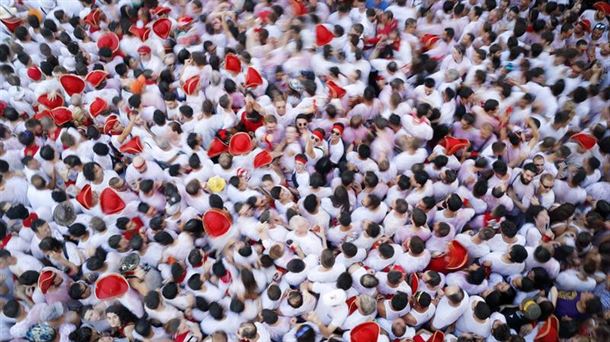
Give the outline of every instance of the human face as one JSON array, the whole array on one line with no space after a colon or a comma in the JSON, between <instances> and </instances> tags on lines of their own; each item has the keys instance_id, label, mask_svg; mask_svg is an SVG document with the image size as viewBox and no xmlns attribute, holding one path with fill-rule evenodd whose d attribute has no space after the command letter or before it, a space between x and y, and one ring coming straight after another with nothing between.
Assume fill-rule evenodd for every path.
<instances>
[{"instance_id":1,"label":"human face","mask_svg":"<svg viewBox=\"0 0 610 342\"><path fill-rule=\"evenodd\" d=\"M307 126L308 124L307 120L301 119L300 119L296 121L297 128L301 133L307 130Z\"/></svg>"},{"instance_id":2,"label":"human face","mask_svg":"<svg viewBox=\"0 0 610 342\"><path fill-rule=\"evenodd\" d=\"M288 127L285 132L286 136L286 141L287 143L291 143L297 140L298 138L298 133L296 128L294 127Z\"/></svg>"},{"instance_id":3,"label":"human face","mask_svg":"<svg viewBox=\"0 0 610 342\"><path fill-rule=\"evenodd\" d=\"M114 328L117 328L121 326L121 322L119 316L113 313L107 313L106 316L106 318L110 326Z\"/></svg>"},{"instance_id":4,"label":"human face","mask_svg":"<svg viewBox=\"0 0 610 342\"><path fill-rule=\"evenodd\" d=\"M463 56L462 55L460 51L458 49L454 48L453 50L452 48L452 56L454 60L459 62L461 61Z\"/></svg>"},{"instance_id":5,"label":"human face","mask_svg":"<svg viewBox=\"0 0 610 342\"><path fill-rule=\"evenodd\" d=\"M522 179L521 179L523 183L527 185L528 184L532 181L535 175L533 172L529 171L526 171L522 173Z\"/></svg>"},{"instance_id":6,"label":"human face","mask_svg":"<svg viewBox=\"0 0 610 342\"><path fill-rule=\"evenodd\" d=\"M91 309L86 311L83 318L87 321L97 321L101 318L99 313L95 310L93 309Z\"/></svg>"},{"instance_id":7,"label":"human face","mask_svg":"<svg viewBox=\"0 0 610 342\"><path fill-rule=\"evenodd\" d=\"M277 127L277 124L274 122L269 122L265 124L265 125L267 132L274 132Z\"/></svg>"},{"instance_id":8,"label":"human face","mask_svg":"<svg viewBox=\"0 0 610 342\"><path fill-rule=\"evenodd\" d=\"M534 160L534 164L536 167L538 171L538 172L542 172L544 170L545 164L544 159L542 158L538 158Z\"/></svg>"},{"instance_id":9,"label":"human face","mask_svg":"<svg viewBox=\"0 0 610 342\"><path fill-rule=\"evenodd\" d=\"M285 101L281 100L282 101L276 101L275 104L275 108L278 115L283 116L286 112L286 105Z\"/></svg>"},{"instance_id":10,"label":"human face","mask_svg":"<svg viewBox=\"0 0 610 342\"><path fill-rule=\"evenodd\" d=\"M545 226L549 223L550 219L547 211L546 210L542 210L536 217L536 222L540 225Z\"/></svg>"},{"instance_id":11,"label":"human face","mask_svg":"<svg viewBox=\"0 0 610 342\"><path fill-rule=\"evenodd\" d=\"M541 180L540 184L540 188L541 192L545 193L549 191L553 188L554 184L555 183L551 180L552 181L545 180Z\"/></svg>"}]
</instances>

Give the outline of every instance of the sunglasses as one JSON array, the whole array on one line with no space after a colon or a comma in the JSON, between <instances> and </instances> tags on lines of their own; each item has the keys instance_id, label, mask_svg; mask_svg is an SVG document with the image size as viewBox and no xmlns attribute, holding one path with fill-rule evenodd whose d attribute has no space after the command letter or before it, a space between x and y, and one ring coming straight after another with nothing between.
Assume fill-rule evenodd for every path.
<instances>
[{"instance_id":1,"label":"sunglasses","mask_svg":"<svg viewBox=\"0 0 610 342\"><path fill-rule=\"evenodd\" d=\"M331 134L339 136L337 135L341 135L340 134L338 131L334 131L334 129L331 133Z\"/></svg>"},{"instance_id":2,"label":"sunglasses","mask_svg":"<svg viewBox=\"0 0 610 342\"><path fill-rule=\"evenodd\" d=\"M553 184L549 186L546 185L542 183L541 182L541 186L546 189L551 189L553 188Z\"/></svg>"},{"instance_id":3,"label":"sunglasses","mask_svg":"<svg viewBox=\"0 0 610 342\"><path fill-rule=\"evenodd\" d=\"M300 127L306 127L307 125L307 123L297 123L297 126Z\"/></svg>"}]
</instances>

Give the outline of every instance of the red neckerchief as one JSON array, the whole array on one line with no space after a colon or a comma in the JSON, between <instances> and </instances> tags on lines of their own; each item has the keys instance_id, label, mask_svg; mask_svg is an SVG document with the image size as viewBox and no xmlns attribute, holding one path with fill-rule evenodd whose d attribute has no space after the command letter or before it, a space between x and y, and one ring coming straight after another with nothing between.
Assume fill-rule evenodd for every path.
<instances>
[{"instance_id":1,"label":"red neckerchief","mask_svg":"<svg viewBox=\"0 0 610 342\"><path fill-rule=\"evenodd\" d=\"M176 335L175 339L175 342L182 342L186 341L186 338L189 332L187 331L181 334Z\"/></svg>"},{"instance_id":2,"label":"red neckerchief","mask_svg":"<svg viewBox=\"0 0 610 342\"><path fill-rule=\"evenodd\" d=\"M12 234L8 234L1 240L0 244L0 248L4 249L7 245L11 239L12 238Z\"/></svg>"},{"instance_id":3,"label":"red neckerchief","mask_svg":"<svg viewBox=\"0 0 610 342\"><path fill-rule=\"evenodd\" d=\"M228 284L231 282L232 278L231 273L228 271L226 271L226 272L220 279L223 283Z\"/></svg>"},{"instance_id":4,"label":"red neckerchief","mask_svg":"<svg viewBox=\"0 0 610 342\"><path fill-rule=\"evenodd\" d=\"M355 296L348 298L346 301L349 311L349 315L353 314L356 310L357 312L358 307L356 303L357 296Z\"/></svg>"},{"instance_id":5,"label":"red neckerchief","mask_svg":"<svg viewBox=\"0 0 610 342\"><path fill-rule=\"evenodd\" d=\"M32 157L36 154L39 149L39 146L35 144L32 144L24 148L24 152L25 156L29 156Z\"/></svg>"},{"instance_id":6,"label":"red neckerchief","mask_svg":"<svg viewBox=\"0 0 610 342\"><path fill-rule=\"evenodd\" d=\"M491 214L493 213L490 212L485 212L483 216L483 227L487 227L490 221L497 219Z\"/></svg>"}]
</instances>

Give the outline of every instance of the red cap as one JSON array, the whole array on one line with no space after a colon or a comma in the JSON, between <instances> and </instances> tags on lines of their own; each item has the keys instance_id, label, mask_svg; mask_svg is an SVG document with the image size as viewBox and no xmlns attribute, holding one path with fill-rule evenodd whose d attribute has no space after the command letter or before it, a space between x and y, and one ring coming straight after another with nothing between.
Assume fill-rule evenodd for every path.
<instances>
[{"instance_id":1,"label":"red cap","mask_svg":"<svg viewBox=\"0 0 610 342\"><path fill-rule=\"evenodd\" d=\"M340 134L338 135L342 135L344 131L344 125L340 123L336 123L332 125L332 130L336 131Z\"/></svg>"},{"instance_id":2,"label":"red cap","mask_svg":"<svg viewBox=\"0 0 610 342\"><path fill-rule=\"evenodd\" d=\"M121 212L125 207L125 203L121 198L113 189L109 188L105 188L101 193L100 198L100 203L101 209L104 214L109 215L115 214Z\"/></svg>"},{"instance_id":3,"label":"red cap","mask_svg":"<svg viewBox=\"0 0 610 342\"><path fill-rule=\"evenodd\" d=\"M89 113L94 117L96 117L108 108L108 106L107 102L103 99L99 97L96 97L93 102L89 105Z\"/></svg>"},{"instance_id":4,"label":"red cap","mask_svg":"<svg viewBox=\"0 0 610 342\"><path fill-rule=\"evenodd\" d=\"M163 6L158 6L151 10L151 13L158 16L170 13L171 12L171 8Z\"/></svg>"},{"instance_id":5,"label":"red cap","mask_svg":"<svg viewBox=\"0 0 610 342\"><path fill-rule=\"evenodd\" d=\"M329 89L329 96L332 98L341 98L346 95L346 90L337 84L332 80L328 80L326 83Z\"/></svg>"},{"instance_id":6,"label":"red cap","mask_svg":"<svg viewBox=\"0 0 610 342\"><path fill-rule=\"evenodd\" d=\"M41 272L41 273L38 280L38 286L43 294L46 294L48 290L51 286L56 275L54 271L48 269L46 270Z\"/></svg>"},{"instance_id":7,"label":"red cap","mask_svg":"<svg viewBox=\"0 0 610 342\"><path fill-rule=\"evenodd\" d=\"M579 23L582 27L584 31L589 32L591 32L592 26L591 28L591 23L588 19L584 19L579 22Z\"/></svg>"},{"instance_id":8,"label":"red cap","mask_svg":"<svg viewBox=\"0 0 610 342\"><path fill-rule=\"evenodd\" d=\"M313 130L312 134L317 137L322 141L324 140L324 133L320 130L317 129Z\"/></svg>"},{"instance_id":9,"label":"red cap","mask_svg":"<svg viewBox=\"0 0 610 342\"><path fill-rule=\"evenodd\" d=\"M193 22L193 18L189 16L180 16L182 17L178 18L177 22L180 27L186 26L192 23Z\"/></svg>"},{"instance_id":10,"label":"red cap","mask_svg":"<svg viewBox=\"0 0 610 342\"><path fill-rule=\"evenodd\" d=\"M127 292L129 288L129 284L126 279L122 275L112 273L101 277L96 281L95 286L95 294L96 298L100 300L113 299L119 297L123 295Z\"/></svg>"},{"instance_id":11,"label":"red cap","mask_svg":"<svg viewBox=\"0 0 610 342\"><path fill-rule=\"evenodd\" d=\"M537 342L554 342L559 340L559 319L554 315L550 315L547 319L542 325L539 329L537 334L533 341Z\"/></svg>"},{"instance_id":12,"label":"red cap","mask_svg":"<svg viewBox=\"0 0 610 342\"><path fill-rule=\"evenodd\" d=\"M76 94L80 94L85 88L86 84L84 80L78 76L71 74L65 74L60 76L59 80L63 88L69 96Z\"/></svg>"},{"instance_id":13,"label":"red cap","mask_svg":"<svg viewBox=\"0 0 610 342\"><path fill-rule=\"evenodd\" d=\"M118 37L115 33L111 32L107 32L100 36L97 42L97 45L98 49L104 48L104 47L108 48L114 53L119 49L119 45L120 41Z\"/></svg>"},{"instance_id":14,"label":"red cap","mask_svg":"<svg viewBox=\"0 0 610 342\"><path fill-rule=\"evenodd\" d=\"M129 29L129 32L140 39L143 42L147 40L151 31L150 28L144 27L138 27L135 25L131 25Z\"/></svg>"},{"instance_id":15,"label":"red cap","mask_svg":"<svg viewBox=\"0 0 610 342\"><path fill-rule=\"evenodd\" d=\"M605 16L610 16L610 4L605 1L599 1L595 3L594 2L593 7L598 11L599 11L603 12Z\"/></svg>"},{"instance_id":16,"label":"red cap","mask_svg":"<svg viewBox=\"0 0 610 342\"><path fill-rule=\"evenodd\" d=\"M31 212L22 222L23 226L26 227L30 228L33 222L38 219L38 215L34 212Z\"/></svg>"},{"instance_id":17,"label":"red cap","mask_svg":"<svg viewBox=\"0 0 610 342\"><path fill-rule=\"evenodd\" d=\"M73 120L73 113L66 107L57 107L50 111L50 114L56 126L61 126Z\"/></svg>"},{"instance_id":18,"label":"red cap","mask_svg":"<svg viewBox=\"0 0 610 342\"><path fill-rule=\"evenodd\" d=\"M110 134L116 123L119 122L118 117L117 115L113 114L106 118L103 128L103 130L105 134Z\"/></svg>"},{"instance_id":19,"label":"red cap","mask_svg":"<svg viewBox=\"0 0 610 342\"><path fill-rule=\"evenodd\" d=\"M298 163L306 164L308 160L306 156L302 154L297 154L295 157L295 162L300 162Z\"/></svg>"},{"instance_id":20,"label":"red cap","mask_svg":"<svg viewBox=\"0 0 610 342\"><path fill-rule=\"evenodd\" d=\"M150 47L146 45L141 45L137 50L138 53L141 54L149 54L151 53L151 49Z\"/></svg>"},{"instance_id":21,"label":"red cap","mask_svg":"<svg viewBox=\"0 0 610 342\"><path fill-rule=\"evenodd\" d=\"M87 183L80 191L76 197L76 199L84 208L89 209L93 206L93 192L91 186Z\"/></svg>"},{"instance_id":22,"label":"red cap","mask_svg":"<svg viewBox=\"0 0 610 342\"><path fill-rule=\"evenodd\" d=\"M228 149L227 145L222 142L219 138L215 137L210 144L207 150L207 155L211 158L215 157L227 151Z\"/></svg>"},{"instance_id":23,"label":"red cap","mask_svg":"<svg viewBox=\"0 0 610 342\"><path fill-rule=\"evenodd\" d=\"M439 144L444 147L446 151L445 150L446 155L452 155L462 149L466 147L470 144L469 140L465 139L461 139L449 136L446 136Z\"/></svg>"},{"instance_id":24,"label":"red cap","mask_svg":"<svg viewBox=\"0 0 610 342\"><path fill-rule=\"evenodd\" d=\"M378 341L379 333L380 335L381 330L379 326L376 322L364 322L354 327L350 332L350 342L374 342Z\"/></svg>"},{"instance_id":25,"label":"red cap","mask_svg":"<svg viewBox=\"0 0 610 342\"><path fill-rule=\"evenodd\" d=\"M122 145L121 145L119 149L121 153L137 154L141 153L143 151L143 147L141 143L140 138L139 136L136 136L130 140Z\"/></svg>"},{"instance_id":26,"label":"red cap","mask_svg":"<svg viewBox=\"0 0 610 342\"><path fill-rule=\"evenodd\" d=\"M574 140L583 148L587 150L588 150L594 147L597 142L597 139L593 136L589 134L582 132L581 132L573 135L572 135L570 139Z\"/></svg>"},{"instance_id":27,"label":"red cap","mask_svg":"<svg viewBox=\"0 0 610 342\"><path fill-rule=\"evenodd\" d=\"M241 72L241 62L237 56L233 54L227 54L225 57L225 69L234 73L238 73Z\"/></svg>"},{"instance_id":28,"label":"red cap","mask_svg":"<svg viewBox=\"0 0 610 342\"><path fill-rule=\"evenodd\" d=\"M422 36L421 40L420 40L422 44L424 49L429 49L441 38L437 35L430 34L426 34Z\"/></svg>"},{"instance_id":29,"label":"red cap","mask_svg":"<svg viewBox=\"0 0 610 342\"><path fill-rule=\"evenodd\" d=\"M152 25L152 29L154 33L158 36L163 39L167 39L168 38L171 31L172 26L172 22L169 19L165 18L160 18L162 19L157 19Z\"/></svg>"},{"instance_id":30,"label":"red cap","mask_svg":"<svg viewBox=\"0 0 610 342\"><path fill-rule=\"evenodd\" d=\"M268 165L272 163L273 159L272 155L267 150L263 150L256 155L253 162L254 168L260 168Z\"/></svg>"},{"instance_id":31,"label":"red cap","mask_svg":"<svg viewBox=\"0 0 610 342\"><path fill-rule=\"evenodd\" d=\"M48 94L45 94L38 97L37 102L42 105L43 105L49 109L53 109L64 105L64 100L62 96L56 95L54 99L52 100L48 99Z\"/></svg>"},{"instance_id":32,"label":"red cap","mask_svg":"<svg viewBox=\"0 0 610 342\"><path fill-rule=\"evenodd\" d=\"M246 74L245 83L245 87L248 88L253 87L257 87L263 84L263 80L260 74L256 69L252 67L248 67Z\"/></svg>"},{"instance_id":33,"label":"red cap","mask_svg":"<svg viewBox=\"0 0 610 342\"><path fill-rule=\"evenodd\" d=\"M102 70L93 70L86 75L85 80L90 83L93 87L97 87L105 80L108 75L108 73Z\"/></svg>"},{"instance_id":34,"label":"red cap","mask_svg":"<svg viewBox=\"0 0 610 342\"><path fill-rule=\"evenodd\" d=\"M199 75L195 75L186 80L182 88L184 92L188 95L194 95L198 89L198 87L200 83L200 77Z\"/></svg>"},{"instance_id":35,"label":"red cap","mask_svg":"<svg viewBox=\"0 0 610 342\"><path fill-rule=\"evenodd\" d=\"M99 23L100 18L101 20L102 11L98 8L92 10L84 17L84 22L90 26L97 27L98 27Z\"/></svg>"},{"instance_id":36,"label":"red cap","mask_svg":"<svg viewBox=\"0 0 610 342\"><path fill-rule=\"evenodd\" d=\"M202 218L203 226L204 230L209 236L214 238L219 237L223 235L230 229L232 222L231 216L224 211L216 208L212 208L205 213Z\"/></svg>"},{"instance_id":37,"label":"red cap","mask_svg":"<svg viewBox=\"0 0 610 342\"><path fill-rule=\"evenodd\" d=\"M316 45L319 46L323 46L329 44L335 37L333 33L325 26L321 24L317 24L315 28L316 40Z\"/></svg>"},{"instance_id":38,"label":"red cap","mask_svg":"<svg viewBox=\"0 0 610 342\"><path fill-rule=\"evenodd\" d=\"M14 31L17 27L21 25L22 21L21 19L14 17L11 18L3 19L0 20L6 27L9 31L14 32Z\"/></svg>"},{"instance_id":39,"label":"red cap","mask_svg":"<svg viewBox=\"0 0 610 342\"><path fill-rule=\"evenodd\" d=\"M252 148L252 140L249 134L244 132L238 132L231 137L229 144L229 151L232 155L236 156L245 154L249 152Z\"/></svg>"},{"instance_id":40,"label":"red cap","mask_svg":"<svg viewBox=\"0 0 610 342\"><path fill-rule=\"evenodd\" d=\"M36 66L32 66L27 69L27 76L33 81L39 81L42 77L42 71Z\"/></svg>"}]
</instances>

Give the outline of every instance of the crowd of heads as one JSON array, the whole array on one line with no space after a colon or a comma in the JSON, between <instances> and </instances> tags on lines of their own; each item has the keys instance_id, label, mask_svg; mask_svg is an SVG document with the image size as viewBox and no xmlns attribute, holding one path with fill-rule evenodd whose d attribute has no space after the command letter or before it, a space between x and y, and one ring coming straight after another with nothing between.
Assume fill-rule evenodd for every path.
<instances>
[{"instance_id":1,"label":"crowd of heads","mask_svg":"<svg viewBox=\"0 0 610 342\"><path fill-rule=\"evenodd\" d=\"M607 275L610 258L610 82L609 3L574 0L347 0L333 1L311 0L140 0L7 0L0 8L0 341L253 341L317 342L322 341L509 341L610 340L610 280Z\"/></svg>"}]
</instances>

